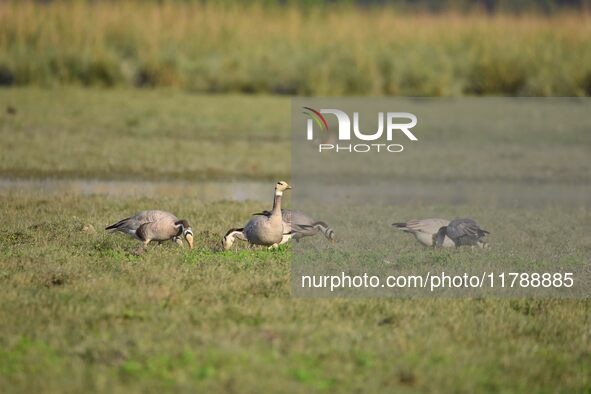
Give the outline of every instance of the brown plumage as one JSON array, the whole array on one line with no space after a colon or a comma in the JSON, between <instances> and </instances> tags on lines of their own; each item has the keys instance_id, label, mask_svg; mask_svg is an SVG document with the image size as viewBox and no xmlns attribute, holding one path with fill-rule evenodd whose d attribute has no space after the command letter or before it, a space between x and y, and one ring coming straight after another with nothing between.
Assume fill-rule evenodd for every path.
<instances>
[{"instance_id":1,"label":"brown plumage","mask_svg":"<svg viewBox=\"0 0 591 394\"><path fill-rule=\"evenodd\" d=\"M283 191L291 189L290 185L283 181L279 181L276 186L273 207L270 216L256 215L248 222L244 228L243 233L248 242L252 244L269 246L274 247L280 244L283 238L284 233L281 209L281 202Z\"/></svg>"},{"instance_id":2,"label":"brown plumage","mask_svg":"<svg viewBox=\"0 0 591 394\"><path fill-rule=\"evenodd\" d=\"M426 246L435 246L436 236L440 228L449 225L449 220L438 218L428 218L426 219L415 219L400 223L393 223L392 225L401 230L412 235L422 244ZM452 240L445 236L441 246L446 247L451 247L455 246Z\"/></svg>"},{"instance_id":3,"label":"brown plumage","mask_svg":"<svg viewBox=\"0 0 591 394\"><path fill-rule=\"evenodd\" d=\"M193 234L190 224L184 219L179 220L176 216L168 212L156 210L142 211L131 217L127 218L107 227L106 230L112 230L122 232L142 241L146 246L152 241L165 241L171 239L178 242L183 235L192 249L193 245Z\"/></svg>"}]
</instances>

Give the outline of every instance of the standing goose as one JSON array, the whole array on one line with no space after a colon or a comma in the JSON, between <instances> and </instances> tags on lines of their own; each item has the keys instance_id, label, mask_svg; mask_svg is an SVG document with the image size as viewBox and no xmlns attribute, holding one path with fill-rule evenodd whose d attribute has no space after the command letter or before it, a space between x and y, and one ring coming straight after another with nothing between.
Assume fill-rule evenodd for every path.
<instances>
[{"instance_id":1,"label":"standing goose","mask_svg":"<svg viewBox=\"0 0 591 394\"><path fill-rule=\"evenodd\" d=\"M182 245L181 234L186 239L191 249L193 248L193 236L192 229L188 222L183 219L179 220L176 216L168 212L156 210L150 210L140 212L131 217L127 218L107 227L106 230L119 231L143 242L145 247L152 241L159 241L172 240L178 244Z\"/></svg>"},{"instance_id":2,"label":"standing goose","mask_svg":"<svg viewBox=\"0 0 591 394\"><path fill-rule=\"evenodd\" d=\"M299 242L300 239L307 236L313 236L319 233L321 233L330 241L334 243L336 239L334 232L325 222L315 220L311 217L303 212L295 210L282 209L282 217L284 228L284 233L290 233L292 238ZM272 213L268 211L261 212L254 215L261 215L268 216Z\"/></svg>"},{"instance_id":3,"label":"standing goose","mask_svg":"<svg viewBox=\"0 0 591 394\"><path fill-rule=\"evenodd\" d=\"M472 219L456 219L451 221L448 225L440 228L436 236L436 246L441 247L446 236L450 238L454 243L455 246L458 247L466 245L471 246L477 246L481 248L487 247L487 243L481 239L489 233L489 232L483 229Z\"/></svg>"},{"instance_id":4,"label":"standing goose","mask_svg":"<svg viewBox=\"0 0 591 394\"><path fill-rule=\"evenodd\" d=\"M283 244L294 238L298 243L301 238L308 236L314 236L320 232L329 240L334 243L336 238L333 230L324 222L320 221L316 221L308 215L300 211L282 209L283 233L283 238L279 244ZM222 243L224 250L230 249L236 239L247 240L243 232L243 228L229 230L224 237ZM268 217L272 214L269 210L254 214Z\"/></svg>"},{"instance_id":5,"label":"standing goose","mask_svg":"<svg viewBox=\"0 0 591 394\"><path fill-rule=\"evenodd\" d=\"M279 181L275 187L275 193L273 207L269 216L259 215L255 215L246 225L241 231L245 239L251 244L268 246L272 248L277 246L283 241L284 233L281 209L281 203L283 192L292 188L290 185L283 181ZM231 239L227 236L231 234L236 231L240 232L240 229L232 229L223 239ZM230 242L223 242L226 250L231 246ZM234 237L232 235L232 243Z\"/></svg>"},{"instance_id":6,"label":"standing goose","mask_svg":"<svg viewBox=\"0 0 591 394\"><path fill-rule=\"evenodd\" d=\"M437 218L429 218L425 219L414 219L404 223L393 223L392 225L401 230L412 235L422 244L426 246L435 246L436 242L436 237L439 230L441 228L448 225L450 221L445 219ZM453 241L445 235L441 246L446 247L454 247L455 245Z\"/></svg>"},{"instance_id":7,"label":"standing goose","mask_svg":"<svg viewBox=\"0 0 591 394\"><path fill-rule=\"evenodd\" d=\"M236 228L228 230L228 231L223 238L222 242L222 246L225 251L229 250L232 246L236 239L243 241L248 241L244 232L244 228ZM283 244L289 241L292 237L292 233L283 233L281 242L277 245Z\"/></svg>"}]
</instances>

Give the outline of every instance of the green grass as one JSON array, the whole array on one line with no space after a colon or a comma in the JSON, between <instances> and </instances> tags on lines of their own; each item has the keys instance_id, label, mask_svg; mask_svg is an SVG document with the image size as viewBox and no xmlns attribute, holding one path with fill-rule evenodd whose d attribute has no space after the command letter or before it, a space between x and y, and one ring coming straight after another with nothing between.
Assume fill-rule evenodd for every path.
<instances>
[{"instance_id":1,"label":"green grass","mask_svg":"<svg viewBox=\"0 0 591 394\"><path fill-rule=\"evenodd\" d=\"M50 89L26 88L0 89L0 175L39 178L49 177L80 178L171 180L258 180L289 179L291 166L290 99L276 96L212 95L193 94L171 89L138 90L128 89L86 89L71 87ZM421 145L409 146L395 165L382 169L372 167L372 173L403 181L452 181L567 182L588 185L591 163L587 159L591 142L586 114L587 101L575 106L567 100L553 103L552 120L568 122L574 126L551 129L544 125L544 116L538 116L541 106L539 102L525 107L533 112L522 118L523 123L532 118L532 124L517 124L518 129L504 126L498 122L494 111L465 99L466 109L476 113L481 122L490 127L488 132L474 132L483 125L470 125L460 128L453 122L460 120L445 114L445 102L427 104L399 101L406 109L420 111L421 121L418 127ZM490 98L491 107L499 111L510 108L511 102ZM338 174L339 170L330 162L317 169L317 173ZM450 110L456 113L463 107L450 102ZM12 106L17 112L14 116L5 110ZM440 165L452 159L457 165ZM459 165L469 161L471 165Z\"/></svg>"},{"instance_id":2,"label":"green grass","mask_svg":"<svg viewBox=\"0 0 591 394\"><path fill-rule=\"evenodd\" d=\"M1 392L159 391L318 392L382 391L459 392L518 392L526 390L541 392L584 392L590 385L591 350L589 340L589 302L585 300L482 299L464 300L307 300L290 298L290 247L275 251L239 249L231 252L219 252L219 238L226 228L239 223L262 204L223 202L205 205L180 198L134 199L68 196L43 198L20 195L1 196L2 218L0 229L0 387ZM173 244L154 246L140 258L133 254L137 241L103 232L100 228L133 210L156 206L165 208L191 219L196 233L196 250L180 249ZM404 235L392 236L391 253L403 252L401 259L421 259L426 252ZM499 247L486 255L492 260L505 254ZM82 232L84 224L93 224L98 233ZM393 216L404 215L405 206L393 210ZM500 214L492 208L488 215Z\"/></svg>"},{"instance_id":3,"label":"green grass","mask_svg":"<svg viewBox=\"0 0 591 394\"><path fill-rule=\"evenodd\" d=\"M225 201L208 202L171 193L142 197L3 190L0 197L0 392L438 392L588 392L591 382L590 304L588 300L526 299L303 299L291 297L292 244L277 251L251 250L240 242L234 251L220 252L221 237L228 228L243 224L252 213L269 207L270 203ZM161 89L148 91L59 89L46 91L28 88L0 91L0 172L3 176L168 179L226 179L247 177L267 182L289 175L289 100L274 97L202 96ZM468 182L483 176L484 181L515 182L535 195L540 184L559 191L554 204L533 203L522 208L504 200L514 187L480 190L482 204L413 201L394 204L382 218L388 231L370 245L388 260L404 266L467 262L474 258L483 263L503 260L527 269L538 260L579 265L589 260L589 210L586 201L567 197L588 189L588 137L578 128L568 128L557 133L540 133L533 144L528 135L503 131L496 135L459 130L467 147L480 145L503 149L504 156L496 156L493 150L473 153L502 162L490 175L482 164L432 185L432 193L439 193L449 179ZM389 223L414 216L455 215L470 211L490 232L491 250L430 251L391 229ZM190 220L195 233L195 250L181 249L168 242L136 257L137 241L102 231L103 227L140 209L163 208ZM329 220L342 242L349 241L346 220ZM415 170L418 182L430 186L429 162ZM427 152L435 152L437 133L421 141ZM329 246L321 237L302 241L323 250ZM367 252L367 245L354 243L360 256ZM4 111L7 104L17 109L15 116ZM539 175L532 184L525 182L528 174ZM445 147L462 153L462 145ZM426 159L439 164L441 155ZM82 230L91 224L97 232ZM401 166L400 174L413 168Z\"/></svg>"},{"instance_id":4,"label":"green grass","mask_svg":"<svg viewBox=\"0 0 591 394\"><path fill-rule=\"evenodd\" d=\"M402 297L451 298L491 296L500 298L535 297L545 298L560 297L588 297L591 279L587 272L591 251L591 242L585 233L590 229L591 217L588 207L557 202L540 206L521 205L510 207L499 204L462 203L426 205L422 202L401 202L387 205L352 203L348 206L333 202L330 206L313 207L319 204L310 203L308 208L298 207L329 223L336 232L339 242L331 246L321 237L296 246L292 263L295 282L294 293L304 297L380 297ZM544 289L531 287L507 286L502 289L497 278L492 291L486 283L482 289L458 288L435 289L389 288L337 288L331 293L330 288L301 288L301 275L339 275L343 272L350 276L367 274L379 276L383 284L388 275L400 276L425 275L439 276L443 272L449 276L469 274L480 277L485 273L518 273L572 272L575 279L571 289ZM391 227L391 223L416 218L440 217L447 218L467 217L475 218L480 225L492 233L485 237L490 246L485 249L436 249L421 247L413 237ZM294 199L294 204L302 202Z\"/></svg>"},{"instance_id":5,"label":"green grass","mask_svg":"<svg viewBox=\"0 0 591 394\"><path fill-rule=\"evenodd\" d=\"M172 90L139 91L129 90L89 90L67 88L49 90L27 89L0 89L0 174L25 177L75 177L111 179L120 178L167 179L271 179L288 177L290 168L289 121L290 101L286 98L235 96L208 96L187 94ZM5 111L9 105L17 109L17 115L11 115Z\"/></svg>"}]
</instances>

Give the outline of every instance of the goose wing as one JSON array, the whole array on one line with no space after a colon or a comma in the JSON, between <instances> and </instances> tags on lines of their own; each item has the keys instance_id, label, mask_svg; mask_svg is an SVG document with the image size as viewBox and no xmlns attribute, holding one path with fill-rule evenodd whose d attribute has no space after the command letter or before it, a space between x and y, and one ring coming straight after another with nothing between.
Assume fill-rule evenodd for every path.
<instances>
[{"instance_id":1,"label":"goose wing","mask_svg":"<svg viewBox=\"0 0 591 394\"><path fill-rule=\"evenodd\" d=\"M393 225L403 231L414 233L420 232L430 234L436 234L440 228L449 225L449 220L437 218L429 218L427 219L414 219L409 221L405 223L394 223Z\"/></svg>"},{"instance_id":2,"label":"goose wing","mask_svg":"<svg viewBox=\"0 0 591 394\"><path fill-rule=\"evenodd\" d=\"M308 235L313 235L317 233L318 231L315 226L311 225L302 224L298 224L292 223L291 226L291 233L295 235L295 234Z\"/></svg>"},{"instance_id":3,"label":"goose wing","mask_svg":"<svg viewBox=\"0 0 591 394\"><path fill-rule=\"evenodd\" d=\"M150 222L155 222L161 220L170 220L174 222L179 219L173 214L169 212L158 210L149 210L140 212L134 216L135 219L143 223Z\"/></svg>"},{"instance_id":4,"label":"goose wing","mask_svg":"<svg viewBox=\"0 0 591 394\"><path fill-rule=\"evenodd\" d=\"M167 216L160 218L160 219L144 223L136 229L136 233L139 238L144 240L148 239L155 240L167 240L177 235L179 231L175 224L174 220Z\"/></svg>"},{"instance_id":5,"label":"goose wing","mask_svg":"<svg viewBox=\"0 0 591 394\"><path fill-rule=\"evenodd\" d=\"M112 230L110 229L116 230L120 229L127 225L132 218L130 217L123 219L113 224L106 227L105 230Z\"/></svg>"},{"instance_id":6,"label":"goose wing","mask_svg":"<svg viewBox=\"0 0 591 394\"><path fill-rule=\"evenodd\" d=\"M285 210L283 213L283 220L295 224L303 226L313 226L316 221L312 217L305 213L301 211L295 211Z\"/></svg>"},{"instance_id":7,"label":"goose wing","mask_svg":"<svg viewBox=\"0 0 591 394\"><path fill-rule=\"evenodd\" d=\"M132 232L136 230L143 224L165 219L170 220L174 222L178 220L174 214L165 211L153 210L147 210L145 211L141 211L130 217L123 219L116 223L106 227L106 230L114 229L119 231L128 232Z\"/></svg>"},{"instance_id":8,"label":"goose wing","mask_svg":"<svg viewBox=\"0 0 591 394\"><path fill-rule=\"evenodd\" d=\"M479 239L489 232L488 231L481 229L475 221L471 219L460 219L452 221L448 226L447 231L448 236L453 239L457 239L461 237L468 237L474 239Z\"/></svg>"}]
</instances>

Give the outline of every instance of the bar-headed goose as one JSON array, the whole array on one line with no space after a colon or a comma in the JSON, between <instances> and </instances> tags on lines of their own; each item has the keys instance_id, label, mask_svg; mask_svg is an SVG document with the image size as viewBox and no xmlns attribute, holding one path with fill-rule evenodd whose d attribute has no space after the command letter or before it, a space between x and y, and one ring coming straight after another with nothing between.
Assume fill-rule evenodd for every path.
<instances>
[{"instance_id":1,"label":"bar-headed goose","mask_svg":"<svg viewBox=\"0 0 591 394\"><path fill-rule=\"evenodd\" d=\"M445 236L449 237L453 242L456 247L467 245L470 246L477 246L483 248L487 247L487 243L481 239L489 233L489 232L483 229L472 219L456 219L451 221L448 225L440 228L436 236L436 246L442 246Z\"/></svg>"},{"instance_id":2,"label":"bar-headed goose","mask_svg":"<svg viewBox=\"0 0 591 394\"><path fill-rule=\"evenodd\" d=\"M283 237L279 245L286 243L291 239L295 239L298 243L301 238L308 236L313 236L321 232L329 241L334 243L336 239L334 232L331 227L324 222L320 221L316 221L308 215L300 211L286 209L282 209L283 233ZM222 243L224 250L230 249L236 239L247 241L243 228L236 228L228 231L223 238ZM271 215L271 211L264 211L253 215L262 215L268 217Z\"/></svg>"},{"instance_id":3,"label":"bar-headed goose","mask_svg":"<svg viewBox=\"0 0 591 394\"><path fill-rule=\"evenodd\" d=\"M233 243L235 238L243 239L247 240L250 244L268 246L272 248L277 247L284 239L284 231L281 210L281 203L283 192L292 188L290 185L283 181L279 181L275 187L273 207L269 216L261 215L256 215L247 223L243 229L232 229L227 233L222 242L224 249L228 250Z\"/></svg>"},{"instance_id":4,"label":"bar-headed goose","mask_svg":"<svg viewBox=\"0 0 591 394\"><path fill-rule=\"evenodd\" d=\"M234 228L236 229L231 229L227 232L223 238L222 242L222 246L225 251L229 250L233 245L236 239L243 241L248 241L244 232L244 228ZM281 241L278 245L284 244L289 241L292 237L292 233L284 233ZM285 228L284 226L284 231L286 231Z\"/></svg>"},{"instance_id":5,"label":"bar-headed goose","mask_svg":"<svg viewBox=\"0 0 591 394\"><path fill-rule=\"evenodd\" d=\"M282 241L284 232L281 211L281 204L283 192L292 188L290 185L283 181L279 181L275 187L275 193L273 207L269 216L259 215L254 216L245 226L243 232L249 243L257 245L262 245L276 247Z\"/></svg>"},{"instance_id":6,"label":"bar-headed goose","mask_svg":"<svg viewBox=\"0 0 591 394\"><path fill-rule=\"evenodd\" d=\"M436 237L439 230L441 228L448 225L450 221L445 219L437 218L429 218L425 219L414 219L404 223L393 223L393 226L407 233L411 234L422 244L426 246L435 246L436 242ZM453 241L448 237L444 236L441 247L454 247L455 245Z\"/></svg>"},{"instance_id":7,"label":"bar-headed goose","mask_svg":"<svg viewBox=\"0 0 591 394\"><path fill-rule=\"evenodd\" d=\"M330 241L334 243L336 239L333 229L324 222L315 220L305 213L297 210L282 209L282 217L284 228L284 233L291 234L291 237L287 238L283 243L292 238L299 242L300 239L309 236L313 236L319 233L321 233ZM270 216L271 212L267 211L260 212L254 215L259 215Z\"/></svg>"},{"instance_id":8,"label":"bar-headed goose","mask_svg":"<svg viewBox=\"0 0 591 394\"><path fill-rule=\"evenodd\" d=\"M147 246L152 241L160 241L172 240L178 244L182 245L182 241L180 237L184 236L192 250L193 246L193 235L192 228L186 220L182 219L179 220L176 216L169 212L156 210L140 211L133 216L127 218L107 227L106 230L111 230L121 232L141 241Z\"/></svg>"}]
</instances>

